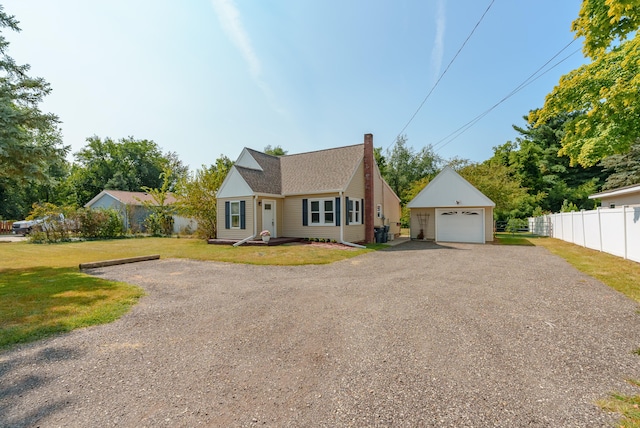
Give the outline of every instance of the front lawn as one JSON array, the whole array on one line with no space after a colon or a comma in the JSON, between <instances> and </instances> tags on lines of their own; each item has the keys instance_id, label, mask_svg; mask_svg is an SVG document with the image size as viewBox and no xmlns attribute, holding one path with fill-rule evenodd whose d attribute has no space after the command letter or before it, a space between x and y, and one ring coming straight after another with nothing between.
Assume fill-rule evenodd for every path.
<instances>
[{"instance_id":1,"label":"front lawn","mask_svg":"<svg viewBox=\"0 0 640 428\"><path fill-rule=\"evenodd\" d=\"M137 238L102 241L93 241L52 244L33 244L26 242L3 243L0 247L0 349L19 343L29 342L82 327L112 322L128 311L144 293L141 288L126 284L103 280L80 272L77 266L81 263L155 254L160 254L162 258L187 258L199 260L276 265L326 264L353 257L377 249L375 245L368 249L339 249L313 245L289 245L266 247L239 247L211 245L202 240L169 238Z\"/></svg>"},{"instance_id":2,"label":"front lawn","mask_svg":"<svg viewBox=\"0 0 640 428\"><path fill-rule=\"evenodd\" d=\"M56 334L70 331L77 328L106 323L116 320L130 309L144 293L141 288L123 283L108 281L82 274L75 268L42 268L0 270L0 349L18 343L29 342Z\"/></svg>"}]
</instances>

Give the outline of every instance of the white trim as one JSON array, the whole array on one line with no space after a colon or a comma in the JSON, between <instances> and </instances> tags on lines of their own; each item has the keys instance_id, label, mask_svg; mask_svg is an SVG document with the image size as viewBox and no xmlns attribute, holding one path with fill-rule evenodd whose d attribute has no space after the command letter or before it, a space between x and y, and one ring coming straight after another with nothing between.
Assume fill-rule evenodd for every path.
<instances>
[{"instance_id":1,"label":"white trim","mask_svg":"<svg viewBox=\"0 0 640 428\"><path fill-rule=\"evenodd\" d=\"M282 196L285 197L294 197L305 196L318 195L335 194L339 194L343 193L346 189L338 189L334 190L325 190L313 192L293 193L283 193Z\"/></svg>"},{"instance_id":2,"label":"white trim","mask_svg":"<svg viewBox=\"0 0 640 428\"><path fill-rule=\"evenodd\" d=\"M447 165L440 173L407 204L407 207L412 208L473 207L495 207L495 203L466 180L451 168Z\"/></svg>"},{"instance_id":3,"label":"white trim","mask_svg":"<svg viewBox=\"0 0 640 428\"><path fill-rule=\"evenodd\" d=\"M346 214L345 221L348 217L349 221L349 225L363 225L363 206L361 198L349 198L349 202L355 209L350 209L349 205L346 208ZM359 220L354 221L351 216L351 212L355 213ZM355 207L356 203L358 208L356 210Z\"/></svg>"},{"instance_id":4,"label":"white trim","mask_svg":"<svg viewBox=\"0 0 640 428\"><path fill-rule=\"evenodd\" d=\"M232 166L217 192L216 197L219 198L229 198L248 197L253 196L254 193L235 166Z\"/></svg>"},{"instance_id":5,"label":"white trim","mask_svg":"<svg viewBox=\"0 0 640 428\"><path fill-rule=\"evenodd\" d=\"M267 199L261 199L262 217L262 230L271 229L267 227L266 228L264 223L265 217L265 206L267 203L271 205L272 216L273 218L273 223L272 228L273 226L272 237L274 238L278 237L277 230L277 213L276 209L277 205L275 200Z\"/></svg>"},{"instance_id":6,"label":"white trim","mask_svg":"<svg viewBox=\"0 0 640 428\"><path fill-rule=\"evenodd\" d=\"M232 200L230 201L229 202L229 228L232 229L241 229L241 207L240 200ZM238 209L237 217L238 221L238 225L237 226L233 226L233 217L236 216L233 212L232 206L237 203ZM246 215L245 213L245 217L246 219Z\"/></svg>"},{"instance_id":7,"label":"white trim","mask_svg":"<svg viewBox=\"0 0 640 428\"><path fill-rule=\"evenodd\" d=\"M599 193L588 196L589 199L600 199L615 196L624 195L632 193L640 193L640 185L636 185L628 188L622 189L612 190Z\"/></svg>"},{"instance_id":8,"label":"white trim","mask_svg":"<svg viewBox=\"0 0 640 428\"><path fill-rule=\"evenodd\" d=\"M235 165L246 168L261 171L263 171L262 167L258 163L255 159L249 152L245 146L242 151L235 163Z\"/></svg>"},{"instance_id":9,"label":"white trim","mask_svg":"<svg viewBox=\"0 0 640 428\"><path fill-rule=\"evenodd\" d=\"M326 198L322 198L308 199L308 226L335 226L336 222L336 212L335 197L330 197ZM325 204L323 204L328 201L332 203L332 211L325 211L324 208ZM313 213L318 213L319 218L320 222L315 223L312 221L313 217ZM318 202L319 211L312 211L312 202ZM333 220L330 222L326 222L325 217L329 212L332 213Z\"/></svg>"},{"instance_id":10,"label":"white trim","mask_svg":"<svg viewBox=\"0 0 640 428\"><path fill-rule=\"evenodd\" d=\"M435 239L438 243L440 241L443 242L482 243L482 244L486 243L486 239L485 208L479 207L453 207L449 208L435 208ZM482 231L481 240L475 240L453 241L443 240L441 241L440 236L440 224L439 220L444 212L451 211L460 212L473 211L478 209L481 213L481 223Z\"/></svg>"}]
</instances>

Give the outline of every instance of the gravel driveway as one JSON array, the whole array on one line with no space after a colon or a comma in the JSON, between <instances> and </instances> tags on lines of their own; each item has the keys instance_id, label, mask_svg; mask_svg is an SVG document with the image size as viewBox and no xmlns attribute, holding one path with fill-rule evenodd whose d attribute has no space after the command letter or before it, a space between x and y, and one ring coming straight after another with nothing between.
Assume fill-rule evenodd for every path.
<instances>
[{"instance_id":1,"label":"gravel driveway","mask_svg":"<svg viewBox=\"0 0 640 428\"><path fill-rule=\"evenodd\" d=\"M632 352L640 347L640 319L638 305L539 247L525 247L409 242L387 250L324 266L280 267L242 265L170 259L96 269L94 275L141 285L149 292L131 312L115 323L93 327L0 353L0 426L130 427L185 426L285 426L590 427L609 426L618 418L599 409L594 403L612 392L637 393L624 380L640 377L640 357Z\"/></svg>"}]
</instances>

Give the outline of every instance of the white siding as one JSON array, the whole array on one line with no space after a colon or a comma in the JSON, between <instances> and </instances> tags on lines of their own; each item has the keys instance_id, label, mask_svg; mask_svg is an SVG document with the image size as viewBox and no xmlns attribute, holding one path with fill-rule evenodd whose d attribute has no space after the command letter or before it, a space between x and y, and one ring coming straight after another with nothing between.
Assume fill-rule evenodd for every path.
<instances>
[{"instance_id":1,"label":"white siding","mask_svg":"<svg viewBox=\"0 0 640 428\"><path fill-rule=\"evenodd\" d=\"M640 192L633 194L621 195L606 197L601 198L601 206L604 208L608 208L613 203L615 207L619 207L625 205L640 205Z\"/></svg>"}]
</instances>

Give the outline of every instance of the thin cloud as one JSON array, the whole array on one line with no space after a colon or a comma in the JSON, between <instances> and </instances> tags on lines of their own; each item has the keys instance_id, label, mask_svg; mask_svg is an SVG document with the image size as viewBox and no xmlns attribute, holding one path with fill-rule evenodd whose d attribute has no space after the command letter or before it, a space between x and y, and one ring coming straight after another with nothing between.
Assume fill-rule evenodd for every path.
<instances>
[{"instance_id":1,"label":"thin cloud","mask_svg":"<svg viewBox=\"0 0 640 428\"><path fill-rule=\"evenodd\" d=\"M431 57L432 67L434 71L434 76L436 79L439 75L442 63L444 52L444 41L446 25L445 6L445 0L439 0L437 5L436 18L436 33Z\"/></svg>"},{"instance_id":2,"label":"thin cloud","mask_svg":"<svg viewBox=\"0 0 640 428\"><path fill-rule=\"evenodd\" d=\"M211 0L219 21L223 29L232 42L240 52L248 66L250 74L256 84L261 90L274 110L282 115L287 116L286 110L280 107L276 101L272 89L261 79L262 65L252 45L250 36L245 29L242 23L240 13L233 0Z\"/></svg>"},{"instance_id":3,"label":"thin cloud","mask_svg":"<svg viewBox=\"0 0 640 428\"><path fill-rule=\"evenodd\" d=\"M254 79L259 80L261 72L261 63L253 48L249 35L245 30L241 20L240 13L232 0L212 0L212 3L223 29L227 35L239 50L249 67L249 71Z\"/></svg>"}]
</instances>

